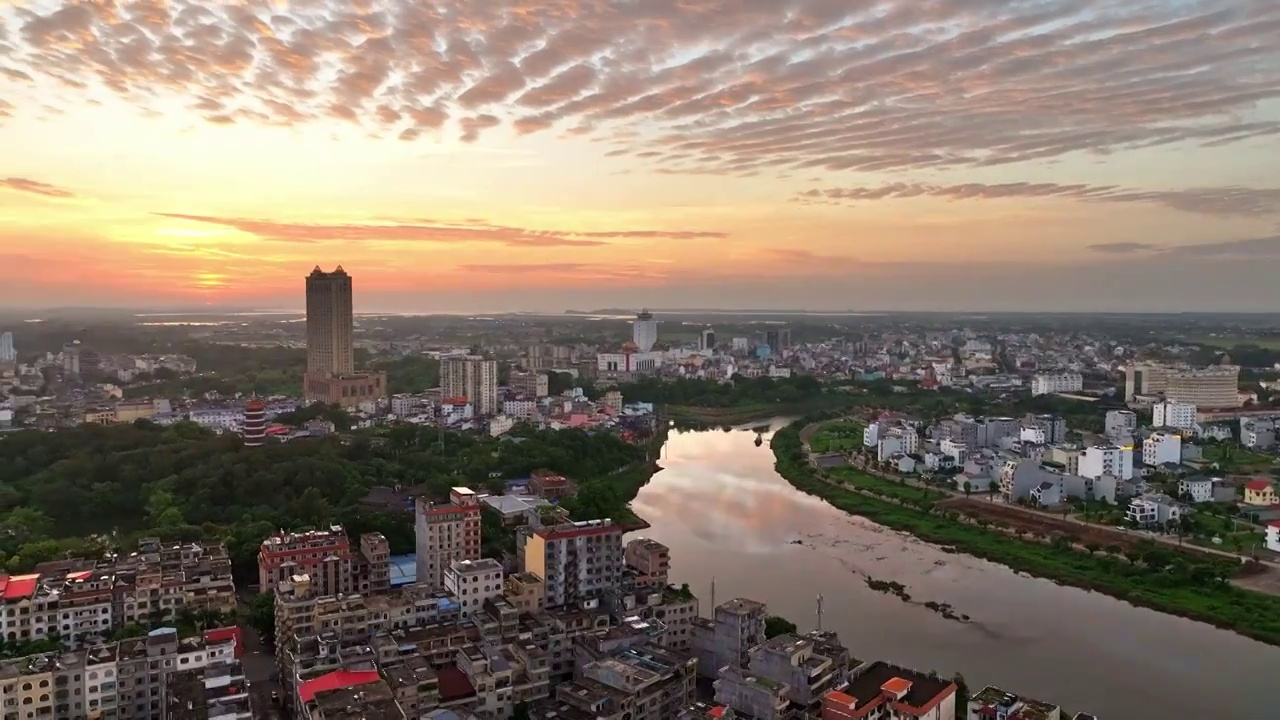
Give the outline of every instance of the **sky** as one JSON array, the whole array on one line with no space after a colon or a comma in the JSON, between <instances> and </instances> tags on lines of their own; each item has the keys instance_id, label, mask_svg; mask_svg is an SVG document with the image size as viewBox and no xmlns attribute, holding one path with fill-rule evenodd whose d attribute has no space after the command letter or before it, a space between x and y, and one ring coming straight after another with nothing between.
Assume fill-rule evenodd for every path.
<instances>
[{"instance_id":1,"label":"sky","mask_svg":"<svg viewBox=\"0 0 1280 720\"><path fill-rule=\"evenodd\" d=\"M850 310L1275 311L1280 307L1280 2L1272 0L779 0L9 0L0 4L0 306L299 308L307 272L340 264L354 276L357 312L480 312L618 307Z\"/></svg>"}]
</instances>

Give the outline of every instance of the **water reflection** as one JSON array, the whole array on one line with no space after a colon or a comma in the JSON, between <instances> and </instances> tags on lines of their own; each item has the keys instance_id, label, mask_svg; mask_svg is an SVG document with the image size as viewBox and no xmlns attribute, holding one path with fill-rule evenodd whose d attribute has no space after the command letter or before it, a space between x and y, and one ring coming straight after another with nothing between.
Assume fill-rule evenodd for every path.
<instances>
[{"instance_id":1,"label":"water reflection","mask_svg":"<svg viewBox=\"0 0 1280 720\"><path fill-rule=\"evenodd\" d=\"M825 594L824 626L839 631L855 656L886 659L947 674L960 670L974 684L998 683L1017 691L1109 717L1272 718L1271 669L1280 665L1280 650L1198 623L1137 608L1106 597L1023 576L969 556L950 554L913 538L841 512L815 498L797 492L774 472L768 437L786 421L772 421L760 448L752 428L672 433L660 462L664 469L639 493L633 508L654 526L644 533L672 547L673 581L688 582L709 606L709 579L715 576L719 601L741 594L768 602L772 610L806 628L816 625L816 595ZM912 602L869 589L868 577L905 584ZM945 619L922 604L928 601L949 603L970 622ZM1140 687L1160 687L1158 693L1140 692Z\"/></svg>"}]
</instances>

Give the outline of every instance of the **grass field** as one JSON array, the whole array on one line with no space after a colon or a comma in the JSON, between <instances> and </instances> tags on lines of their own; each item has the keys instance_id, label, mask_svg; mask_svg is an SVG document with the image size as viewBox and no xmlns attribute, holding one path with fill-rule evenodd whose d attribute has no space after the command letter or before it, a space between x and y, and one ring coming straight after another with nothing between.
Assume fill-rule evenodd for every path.
<instances>
[{"instance_id":1,"label":"grass field","mask_svg":"<svg viewBox=\"0 0 1280 720\"><path fill-rule=\"evenodd\" d=\"M1273 465L1273 457L1266 454L1254 452L1238 446L1222 444L1204 446L1203 457L1206 461L1217 463L1222 472L1243 474L1250 473L1267 473Z\"/></svg>"},{"instance_id":2,"label":"grass field","mask_svg":"<svg viewBox=\"0 0 1280 720\"><path fill-rule=\"evenodd\" d=\"M825 424L808 440L813 452L820 454L839 452L847 452L861 446L865 425L849 420L841 420Z\"/></svg>"}]
</instances>

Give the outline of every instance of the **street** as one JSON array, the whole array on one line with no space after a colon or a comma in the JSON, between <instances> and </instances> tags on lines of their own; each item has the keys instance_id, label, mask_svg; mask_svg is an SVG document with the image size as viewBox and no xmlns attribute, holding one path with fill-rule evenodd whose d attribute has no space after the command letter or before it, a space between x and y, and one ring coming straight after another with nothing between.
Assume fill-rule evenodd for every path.
<instances>
[{"instance_id":1,"label":"street","mask_svg":"<svg viewBox=\"0 0 1280 720\"><path fill-rule=\"evenodd\" d=\"M274 679L275 669L275 660L271 650L262 643L256 630L249 625L245 624L240 626L241 634L244 646L244 652L241 661L251 692L255 718L263 718L273 720L282 720L282 714L277 706L271 699L271 691L279 691L279 683Z\"/></svg>"}]
</instances>

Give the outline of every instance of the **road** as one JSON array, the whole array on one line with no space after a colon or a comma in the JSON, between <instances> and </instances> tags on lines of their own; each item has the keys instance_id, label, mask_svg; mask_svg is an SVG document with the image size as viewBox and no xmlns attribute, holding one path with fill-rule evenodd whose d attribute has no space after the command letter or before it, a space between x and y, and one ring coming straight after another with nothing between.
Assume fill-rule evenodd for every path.
<instances>
[{"instance_id":1,"label":"road","mask_svg":"<svg viewBox=\"0 0 1280 720\"><path fill-rule=\"evenodd\" d=\"M241 663L250 687L255 719L284 720L277 705L273 703L270 696L272 691L279 691L279 685L275 678L275 659L272 651L262 643L256 630L247 624L239 625L244 646L244 653L241 658Z\"/></svg>"}]
</instances>

